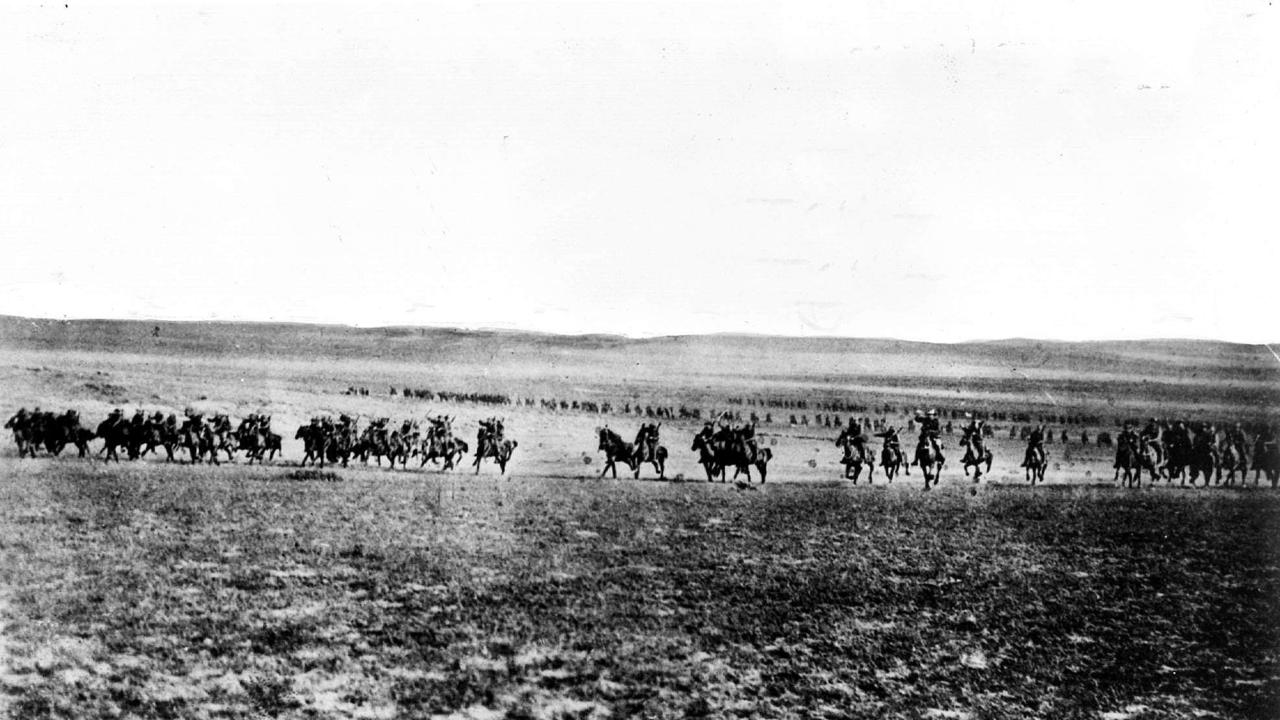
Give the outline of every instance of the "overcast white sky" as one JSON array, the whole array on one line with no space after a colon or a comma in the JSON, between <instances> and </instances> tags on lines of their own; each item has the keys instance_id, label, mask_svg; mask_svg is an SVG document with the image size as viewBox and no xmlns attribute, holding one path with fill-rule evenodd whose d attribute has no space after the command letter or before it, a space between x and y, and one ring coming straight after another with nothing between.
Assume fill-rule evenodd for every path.
<instances>
[{"instance_id":1,"label":"overcast white sky","mask_svg":"<svg viewBox=\"0 0 1280 720\"><path fill-rule=\"evenodd\" d=\"M117 5L74 1L4 4L0 12L0 313L50 317L295 320L366 324L462 325L646 335L719 331L951 340L1026 336L1054 338L1203 337L1262 343L1280 336L1275 309L1280 97L1280 10L1267 1L1006 3L465 3L442 5L179 3Z\"/></svg>"}]
</instances>

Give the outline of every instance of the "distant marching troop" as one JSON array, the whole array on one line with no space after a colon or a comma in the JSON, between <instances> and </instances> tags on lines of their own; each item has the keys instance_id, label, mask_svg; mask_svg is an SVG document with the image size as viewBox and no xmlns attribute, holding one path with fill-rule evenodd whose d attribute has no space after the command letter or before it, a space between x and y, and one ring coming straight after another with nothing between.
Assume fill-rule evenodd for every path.
<instances>
[{"instance_id":1,"label":"distant marching troop","mask_svg":"<svg viewBox=\"0 0 1280 720\"><path fill-rule=\"evenodd\" d=\"M180 420L175 414L137 412L128 420L118 407L93 430L83 426L75 410L60 413L22 408L4 424L12 433L21 458L36 457L41 449L56 457L68 446L76 446L80 458L91 457L90 440L103 441L97 455L119 462L121 449L131 461L164 451L166 462L221 464L220 456L231 462L242 452L249 464L271 462L282 450L282 436L272 431L270 415L252 413L235 425L225 413L207 417L189 409ZM1117 437L1113 481L1138 486L1145 471L1153 484L1156 480L1233 484L1238 472L1242 485L1252 462L1255 485L1263 473L1274 488L1280 484L1280 445L1272 425L1259 429L1251 443L1241 423L1220 432L1213 424L1151 419L1141 430L1127 420ZM417 420L405 420L396 426L386 417L372 419L362 427L359 417L316 416L297 428L294 439L303 441L304 455L300 464L347 466L351 460L404 467L416 457L424 468L429 462L445 471L456 468L471 448L453 433L454 416L427 416L425 432ZM750 478L753 467L764 483L773 452L756 441L756 422L736 423L724 412L695 434L690 450L696 453L709 481ZM940 438L942 429L936 409L914 414L919 433L914 453L908 462L895 427L886 423L873 435L881 440L879 463L888 482L914 466L920 469L927 489L937 484L946 462ZM643 465L652 465L660 480L665 478L668 449L660 444L660 423L643 423L632 443L607 426L597 428L598 450L606 455L601 477L611 472L616 479L619 461L639 479ZM869 483L877 465L862 423L851 417L834 442L842 451L843 477L857 483L865 467ZM503 419L492 417L480 421L472 464L478 474L483 460L492 460L503 475L519 443L506 437ZM994 456L983 440L993 434L983 420L971 416L961 432L962 470L976 482L991 470ZM1042 483L1048 463L1045 427L1040 425L1028 432L1022 465L1027 483Z\"/></svg>"}]
</instances>

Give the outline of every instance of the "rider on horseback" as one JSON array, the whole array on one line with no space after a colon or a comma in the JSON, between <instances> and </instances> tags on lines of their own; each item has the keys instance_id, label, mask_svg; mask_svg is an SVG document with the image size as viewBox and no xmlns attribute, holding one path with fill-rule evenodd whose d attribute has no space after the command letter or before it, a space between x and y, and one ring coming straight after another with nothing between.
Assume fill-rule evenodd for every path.
<instances>
[{"instance_id":1,"label":"rider on horseback","mask_svg":"<svg viewBox=\"0 0 1280 720\"><path fill-rule=\"evenodd\" d=\"M1160 441L1162 434L1158 419L1152 417L1148 422L1139 435L1142 444L1138 446L1140 448L1145 445L1151 447L1155 453L1157 464L1162 464L1164 459L1164 449Z\"/></svg>"},{"instance_id":2,"label":"rider on horseback","mask_svg":"<svg viewBox=\"0 0 1280 720\"><path fill-rule=\"evenodd\" d=\"M1041 423L1028 434L1027 446L1021 467L1025 468L1040 464L1037 460L1041 460L1045 457L1043 446L1045 434L1043 425Z\"/></svg>"},{"instance_id":3,"label":"rider on horseback","mask_svg":"<svg viewBox=\"0 0 1280 720\"><path fill-rule=\"evenodd\" d=\"M980 458L984 456L985 452L985 447L983 439L983 433L985 421L978 419L971 415L969 424L964 427L963 431L969 440L972 453L975 457Z\"/></svg>"},{"instance_id":4,"label":"rider on horseback","mask_svg":"<svg viewBox=\"0 0 1280 720\"><path fill-rule=\"evenodd\" d=\"M846 428L843 433L845 440L844 448L846 461L854 457L862 458L866 456L866 449L865 445L867 438L861 431L861 425L854 417L850 417Z\"/></svg>"},{"instance_id":5,"label":"rider on horseback","mask_svg":"<svg viewBox=\"0 0 1280 720\"><path fill-rule=\"evenodd\" d=\"M902 457L898 432L891 424L885 430L874 433L874 436L882 438L884 448L888 450L900 459Z\"/></svg>"},{"instance_id":6,"label":"rider on horseback","mask_svg":"<svg viewBox=\"0 0 1280 720\"><path fill-rule=\"evenodd\" d=\"M483 454L484 449L487 449L486 443L491 443L496 444L502 441L503 426L501 421L496 418L490 418L479 422L480 427L477 439L477 454Z\"/></svg>"},{"instance_id":7,"label":"rider on horseback","mask_svg":"<svg viewBox=\"0 0 1280 720\"><path fill-rule=\"evenodd\" d=\"M1237 422L1232 429L1227 432L1227 440L1231 445L1235 447L1238 457L1242 459L1249 457L1246 453L1249 446L1247 436L1241 423Z\"/></svg>"},{"instance_id":8,"label":"rider on horseback","mask_svg":"<svg viewBox=\"0 0 1280 720\"><path fill-rule=\"evenodd\" d=\"M735 433L730 421L728 411L724 411L716 418L715 423L716 428L711 438L723 447L728 447L733 444Z\"/></svg>"},{"instance_id":9,"label":"rider on horseback","mask_svg":"<svg viewBox=\"0 0 1280 720\"><path fill-rule=\"evenodd\" d=\"M1219 464L1219 448L1218 448L1216 428L1210 424L1202 424L1196 433L1193 446L1197 454L1211 456L1215 466Z\"/></svg>"},{"instance_id":10,"label":"rider on horseback","mask_svg":"<svg viewBox=\"0 0 1280 720\"><path fill-rule=\"evenodd\" d=\"M938 457L942 457L939 439L941 428L936 409L931 409L922 415L917 412L914 419L919 425L917 452L928 445Z\"/></svg>"}]
</instances>

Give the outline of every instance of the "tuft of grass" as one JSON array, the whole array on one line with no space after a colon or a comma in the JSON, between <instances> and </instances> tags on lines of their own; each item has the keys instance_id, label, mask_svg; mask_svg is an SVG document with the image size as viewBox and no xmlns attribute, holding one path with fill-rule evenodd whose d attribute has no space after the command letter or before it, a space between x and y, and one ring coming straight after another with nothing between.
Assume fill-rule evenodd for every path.
<instances>
[{"instance_id":1,"label":"tuft of grass","mask_svg":"<svg viewBox=\"0 0 1280 720\"><path fill-rule=\"evenodd\" d=\"M342 476L338 472L314 469L297 469L280 474L279 477L287 480L302 481L320 481L339 482L343 480Z\"/></svg>"}]
</instances>

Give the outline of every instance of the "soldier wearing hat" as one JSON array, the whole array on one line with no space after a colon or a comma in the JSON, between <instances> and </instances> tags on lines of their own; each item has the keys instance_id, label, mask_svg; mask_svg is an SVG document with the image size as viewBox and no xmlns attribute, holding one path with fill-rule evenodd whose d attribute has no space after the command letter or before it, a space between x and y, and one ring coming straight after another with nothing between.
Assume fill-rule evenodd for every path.
<instances>
[{"instance_id":1,"label":"soldier wearing hat","mask_svg":"<svg viewBox=\"0 0 1280 720\"><path fill-rule=\"evenodd\" d=\"M1044 452L1043 445L1045 437L1045 432L1043 424L1039 424L1029 433L1027 441L1027 447L1024 456L1024 460L1021 466L1024 468L1031 467L1035 456L1038 453L1041 458L1045 457Z\"/></svg>"},{"instance_id":2,"label":"soldier wearing hat","mask_svg":"<svg viewBox=\"0 0 1280 720\"><path fill-rule=\"evenodd\" d=\"M966 417L969 418L969 423L963 428L963 432L970 438L971 447L974 454L978 457L983 457L985 453L985 447L983 433L985 422L972 414L966 412Z\"/></svg>"},{"instance_id":3,"label":"soldier wearing hat","mask_svg":"<svg viewBox=\"0 0 1280 720\"><path fill-rule=\"evenodd\" d=\"M875 437L882 438L884 448L889 450L901 461L902 455L898 431L893 425L886 425L884 430L874 433Z\"/></svg>"},{"instance_id":4,"label":"soldier wearing hat","mask_svg":"<svg viewBox=\"0 0 1280 720\"><path fill-rule=\"evenodd\" d=\"M930 409L922 415L918 411L914 418L919 426L919 436L917 449L924 448L927 442L932 448L935 454L941 457L941 449L938 441L941 430L937 409Z\"/></svg>"},{"instance_id":5,"label":"soldier wearing hat","mask_svg":"<svg viewBox=\"0 0 1280 720\"><path fill-rule=\"evenodd\" d=\"M1140 439L1134 428L1134 423L1129 420L1124 421L1122 429L1117 438L1117 443L1118 447L1124 447L1127 442L1136 452L1140 447ZM1118 452L1116 460L1113 464L1113 469L1120 469Z\"/></svg>"}]
</instances>

